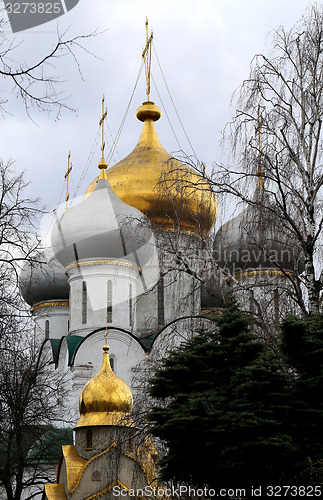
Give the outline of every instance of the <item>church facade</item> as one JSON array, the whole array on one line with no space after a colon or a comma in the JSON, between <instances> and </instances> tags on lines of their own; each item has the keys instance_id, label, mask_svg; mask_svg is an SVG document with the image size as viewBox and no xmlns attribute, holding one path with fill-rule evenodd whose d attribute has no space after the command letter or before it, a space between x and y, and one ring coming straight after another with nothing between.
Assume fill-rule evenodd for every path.
<instances>
[{"instance_id":1,"label":"church facade","mask_svg":"<svg viewBox=\"0 0 323 500\"><path fill-rule=\"evenodd\" d=\"M93 181L80 201L65 211L55 222L51 236L51 248L46 248L39 256L39 264L25 267L21 276L21 293L31 308L38 338L44 340L43 349L51 358L56 369L66 374L70 384L69 402L72 421L76 422L79 396L84 385L101 367L98 345L102 345L107 327L109 332L110 360L113 370L133 389L133 369L151 356L159 358L186 335L208 321L209 315L225 306L225 299L234 293L245 309L253 314L261 302L271 329L288 304L288 299L283 297L289 286L288 275L294 268L297 255L292 241L280 233L275 221L266 221L257 204L247 208L220 228L212 243L210 233L215 221L217 204L207 180L188 166L171 157L161 145L154 124L161 116L160 108L148 100L137 111L137 118L144 124L136 148L123 160L108 169L104 157L104 137L98 175ZM254 197L267 196L262 186L257 186ZM275 259L269 258L274 251Z\"/></svg>"},{"instance_id":2,"label":"church facade","mask_svg":"<svg viewBox=\"0 0 323 500\"><path fill-rule=\"evenodd\" d=\"M173 157L162 147L154 125L161 117L161 111L150 99L138 108L136 116L143 125L138 142L132 152L117 164L108 168L105 158L104 125L105 116L103 103L101 159L98 164L99 171L81 199L56 218L51 233L51 246L41 250L33 263L25 266L20 277L21 294L30 307L35 323L36 336L42 343L43 353L51 360L53 368L66 376L68 417L71 426L75 426L75 445L63 446L56 484L46 485L44 496L46 500L59 499L110 498L112 487L118 485L127 488L142 488L155 479L156 450L148 438L142 443L135 443L135 426L128 415L132 408L132 394L140 396L140 387L134 373L152 359L159 360L172 348L211 320L213 314L220 314L227 298L234 293L244 308L253 314L259 306L266 311L267 325L276 324L285 304L284 290L289 288L288 273L295 271L295 262L299 259L292 242L279 232L279 224L265 219L256 201L267 195L261 181L255 191L255 203L222 226L212 240L211 233L217 215L217 202L208 178ZM112 476L106 472L114 469Z\"/></svg>"},{"instance_id":3,"label":"church facade","mask_svg":"<svg viewBox=\"0 0 323 500\"><path fill-rule=\"evenodd\" d=\"M102 345L107 327L110 349L110 361L114 371L131 386L134 367L160 348L163 338L168 338L174 330L187 329L187 324L193 317L197 327L201 321L201 286L199 278L203 248L216 217L216 201L210 190L199 190L200 176L190 168L171 157L162 146L156 132L154 122L160 118L161 110L148 100L137 111L137 117L143 124L142 133L134 150L122 161L108 170L103 151L99 167L99 176L91 183L82 200L64 212L54 225L51 238L52 245L39 254L39 264L26 266L21 275L21 293L31 308L38 338L44 340L43 348L51 357L56 369L66 373L70 380L70 407L76 421L79 396L84 385L99 369L101 364L98 346Z\"/></svg>"},{"instance_id":4,"label":"church facade","mask_svg":"<svg viewBox=\"0 0 323 500\"><path fill-rule=\"evenodd\" d=\"M133 403L132 393L128 385L112 371L109 359L109 347L106 343L103 347L103 362L98 374L91 379L82 390L79 407L80 417L75 428L75 445L63 445L60 461L58 467L56 483L46 484L44 489L43 500L79 500L101 498L113 498L121 495L128 498L135 496L144 496L149 488L156 487L156 470L155 465L158 455L156 449L148 436L140 434L130 415Z\"/></svg>"}]
</instances>

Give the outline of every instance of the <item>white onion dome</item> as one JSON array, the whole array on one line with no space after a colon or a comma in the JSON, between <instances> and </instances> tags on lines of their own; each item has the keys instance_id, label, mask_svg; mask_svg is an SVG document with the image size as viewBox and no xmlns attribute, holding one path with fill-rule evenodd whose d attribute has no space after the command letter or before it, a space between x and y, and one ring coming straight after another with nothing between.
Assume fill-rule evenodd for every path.
<instances>
[{"instance_id":1,"label":"white onion dome","mask_svg":"<svg viewBox=\"0 0 323 500\"><path fill-rule=\"evenodd\" d=\"M270 209L271 205L268 194L262 189L257 189L252 204L248 205L241 213L224 224L218 231L215 237L213 247L213 256L220 267L229 270L231 274L236 275L249 271L274 270L300 274L304 269L304 263L301 250L290 231L279 218L276 211Z\"/></svg>"},{"instance_id":2,"label":"white onion dome","mask_svg":"<svg viewBox=\"0 0 323 500\"><path fill-rule=\"evenodd\" d=\"M25 301L31 306L40 302L52 300L69 300L69 287L68 280L63 267L55 258L48 248L35 254L30 261L25 263L21 272L19 279L20 292Z\"/></svg>"},{"instance_id":3,"label":"white onion dome","mask_svg":"<svg viewBox=\"0 0 323 500\"><path fill-rule=\"evenodd\" d=\"M53 251L58 261L64 266L83 260L108 259L119 259L133 262L140 268L148 261L152 252L153 236L148 220L140 211L120 200L112 190L106 178L100 178L94 191L85 199L65 212L53 228L51 237Z\"/></svg>"}]
</instances>

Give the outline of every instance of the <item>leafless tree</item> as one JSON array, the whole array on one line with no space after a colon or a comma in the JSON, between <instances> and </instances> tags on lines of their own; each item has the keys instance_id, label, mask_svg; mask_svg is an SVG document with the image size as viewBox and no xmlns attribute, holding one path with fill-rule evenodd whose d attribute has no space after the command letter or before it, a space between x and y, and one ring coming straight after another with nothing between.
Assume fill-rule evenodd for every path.
<instances>
[{"instance_id":1,"label":"leafless tree","mask_svg":"<svg viewBox=\"0 0 323 500\"><path fill-rule=\"evenodd\" d=\"M38 244L36 233L36 228L37 218L41 212L38 201L27 197L25 192L28 185L25 181L23 175L15 172L11 162L5 163L0 159L0 258L1 288L7 291L0 295L7 301L6 294L10 288L9 283L14 287L17 283L19 271L19 263L28 260Z\"/></svg>"},{"instance_id":2,"label":"leafless tree","mask_svg":"<svg viewBox=\"0 0 323 500\"><path fill-rule=\"evenodd\" d=\"M24 192L27 186L22 175L15 172L12 164L1 161L0 166L0 445L3 453L0 469L0 491L4 492L8 499L32 498L36 496L37 487L50 479L49 474L51 470L51 451L57 442L57 432L52 424L59 421L62 397L64 390L64 377L55 373L46 355L40 356L40 346L36 344L34 336L34 326L19 293L18 280L21 267L27 262L31 264L34 260L33 252L39 243L36 234L37 217L41 212L37 200L29 199ZM52 456L52 460L56 461L57 457Z\"/></svg>"},{"instance_id":3,"label":"leafless tree","mask_svg":"<svg viewBox=\"0 0 323 500\"><path fill-rule=\"evenodd\" d=\"M0 349L1 354L0 377L0 443L2 454L0 469L0 491L5 492L7 500L31 499L39 495L43 484L52 479L53 465L56 465L60 444L58 436L63 436L63 431L57 430L57 424L62 418L64 414L63 400L66 396L65 389L64 375L56 373L45 354L40 355L40 347L35 341L30 321L23 317L19 319L17 315L6 322L5 328L1 322Z\"/></svg>"},{"instance_id":4,"label":"leafless tree","mask_svg":"<svg viewBox=\"0 0 323 500\"><path fill-rule=\"evenodd\" d=\"M0 110L4 116L7 111L8 103L13 95L24 104L27 114L32 118L31 113L33 109L44 112L56 111L58 116L63 109L74 110L68 103L69 96L59 89L63 81L62 77L55 74L56 70L55 65L58 59L69 57L76 67L82 77L81 69L77 57L77 52L84 51L90 54L84 45L87 39L97 35L97 31L90 33L69 38L67 32L61 33L57 32L57 38L56 42L50 51L37 59L29 53L29 62L15 59L15 53L20 45L16 43L14 39L6 37L5 28L8 22L5 18L5 14L0 11L0 77L6 84L5 88L0 99Z\"/></svg>"},{"instance_id":5,"label":"leafless tree","mask_svg":"<svg viewBox=\"0 0 323 500\"><path fill-rule=\"evenodd\" d=\"M15 60L15 52L19 47L15 40L6 36L6 29L8 22L3 9L0 13L0 78L4 83L0 101L0 110L3 115L8 112L9 100L15 97L22 102L28 115L32 118L31 113L32 109L48 113L55 110L58 114L64 109L73 110L68 104L68 97L59 88L63 80L61 76L55 75L55 63L61 58L68 57L75 63L77 70L82 74L77 58L77 51L83 51L88 52L84 45L87 39L98 34L97 32L68 38L67 32L61 34L57 31L57 41L49 52L37 59L29 53L29 61ZM0 295L0 301L16 303L12 298L17 292L17 281L20 265L23 261L30 260L33 253L38 244L36 233L36 224L40 209L38 200L29 199L25 195L25 190L28 184L24 181L24 176L14 172L12 163L6 162L0 158Z\"/></svg>"},{"instance_id":6,"label":"leafless tree","mask_svg":"<svg viewBox=\"0 0 323 500\"><path fill-rule=\"evenodd\" d=\"M241 86L237 102L237 111L231 127L231 135L238 165L236 169L221 168L224 174L222 190L251 204L256 202L243 187L249 179L264 174L264 188L269 195L261 199L263 211L267 218L274 217L278 220L283 230L289 233L303 251L305 270L301 276L290 276L291 285L294 289L299 305L304 313L315 313L319 311L323 277L319 275L322 259L321 251L323 218L322 201L323 169L322 165L323 71L323 8L313 4L308 9L300 21L288 32L282 26L274 33L273 46L273 53L269 58L261 54L256 56L252 62L250 76ZM261 139L260 146L254 131L260 126ZM219 188L219 183L215 182L215 187ZM306 289L307 297L303 296Z\"/></svg>"},{"instance_id":7,"label":"leafless tree","mask_svg":"<svg viewBox=\"0 0 323 500\"><path fill-rule=\"evenodd\" d=\"M281 234L287 235L303 255L304 272L286 272L277 262L273 261L289 283L290 293L304 314L315 314L321 309L323 276L322 270L323 176L322 122L323 114L323 8L315 4L309 6L301 20L288 32L282 27L274 31L272 55L256 54L251 64L250 74L235 94L233 100L236 110L233 121L226 127L224 144L230 147L231 154L226 165L215 165L211 175L205 174L204 166L186 157L185 161L204 176L205 182L198 185L196 189L211 189L218 195L245 206L258 207L264 225L274 220ZM263 196L254 196L259 178L263 179Z\"/></svg>"}]
</instances>

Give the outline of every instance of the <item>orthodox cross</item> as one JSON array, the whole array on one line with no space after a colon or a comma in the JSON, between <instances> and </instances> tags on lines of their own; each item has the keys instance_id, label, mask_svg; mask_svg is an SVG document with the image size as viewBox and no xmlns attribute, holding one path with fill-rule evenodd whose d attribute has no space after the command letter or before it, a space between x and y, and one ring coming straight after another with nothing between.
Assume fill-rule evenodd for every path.
<instances>
[{"instance_id":1,"label":"orthodox cross","mask_svg":"<svg viewBox=\"0 0 323 500\"><path fill-rule=\"evenodd\" d=\"M68 168L66 173L65 174L65 178L67 181L66 192L66 196L65 200L66 202L66 206L65 210L69 209L68 208L69 192L69 177L72 170L72 165L70 162L70 153L69 151L68 158Z\"/></svg>"},{"instance_id":2,"label":"orthodox cross","mask_svg":"<svg viewBox=\"0 0 323 500\"><path fill-rule=\"evenodd\" d=\"M151 47L153 38L153 34L152 30L149 38L148 27L148 18L146 18L146 23L145 21L146 29L146 44L145 48L142 53L142 56L144 60L146 79L146 89L147 101L149 101L150 95L150 87L151 65Z\"/></svg>"},{"instance_id":3,"label":"orthodox cross","mask_svg":"<svg viewBox=\"0 0 323 500\"><path fill-rule=\"evenodd\" d=\"M105 101L105 99L103 95L102 102L102 116L99 122L99 126L101 127L102 139L101 152L102 156L101 161L102 164L102 162L106 164L104 154L105 147L104 130L104 123L107 116L107 110L104 105Z\"/></svg>"}]
</instances>

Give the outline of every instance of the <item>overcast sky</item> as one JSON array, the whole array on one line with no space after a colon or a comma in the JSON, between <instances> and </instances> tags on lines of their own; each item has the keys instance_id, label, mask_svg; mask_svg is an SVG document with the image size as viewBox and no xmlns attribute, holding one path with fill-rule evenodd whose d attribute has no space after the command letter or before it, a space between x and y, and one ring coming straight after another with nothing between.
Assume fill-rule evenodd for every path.
<instances>
[{"instance_id":1,"label":"overcast sky","mask_svg":"<svg viewBox=\"0 0 323 500\"><path fill-rule=\"evenodd\" d=\"M222 130L234 112L230 105L232 93L248 75L251 58L257 53L270 51L270 31L280 25L290 28L303 14L309 2L302 0L183 0L80 0L78 5L60 19L14 35L7 29L6 35L9 42L21 43L15 58L32 63L49 52L55 42L57 27L61 33L69 27L69 36L85 34L97 29L105 33L85 42L86 47L98 57L80 51L76 52L83 76L82 80L72 59L58 60L54 74L59 75L64 82L60 89L66 96L70 96L69 105L77 109L77 113L64 112L56 122L54 115L33 113L35 124L26 115L23 105L8 94L5 82L1 81L1 97L8 97L7 111L12 114L1 117L0 155L3 160L14 159L16 171L25 171L26 179L31 182L30 194L41 199L49 211L57 205L64 188L64 175L67 165L67 154L71 151L73 167L71 190L73 195L86 165L97 135L101 109L101 97L104 92L108 111L108 125L114 138L125 113L137 76L145 43L145 16L149 18L150 26L154 32L154 44L170 91L189 138L199 158L210 168L212 161L221 161L221 149L219 145ZM142 74L117 148L118 152L111 165L123 158L134 148L140 134L142 124L135 119L135 111L145 99L145 80ZM187 154L191 154L191 149L185 138L166 90L155 57L153 57L152 73L181 146ZM156 126L161 141L167 152L176 152L179 148L165 114ZM97 164L101 157L98 144L78 195L83 194L87 186L98 173ZM158 95L152 85L151 99L162 108ZM107 130L107 142L111 144L110 132Z\"/></svg>"}]
</instances>

